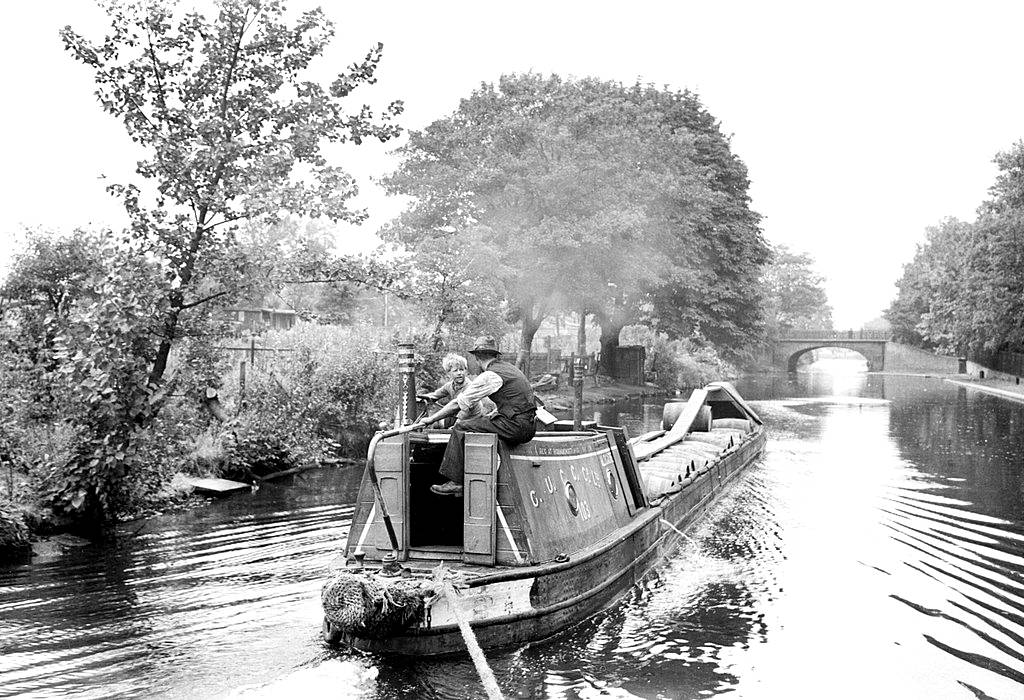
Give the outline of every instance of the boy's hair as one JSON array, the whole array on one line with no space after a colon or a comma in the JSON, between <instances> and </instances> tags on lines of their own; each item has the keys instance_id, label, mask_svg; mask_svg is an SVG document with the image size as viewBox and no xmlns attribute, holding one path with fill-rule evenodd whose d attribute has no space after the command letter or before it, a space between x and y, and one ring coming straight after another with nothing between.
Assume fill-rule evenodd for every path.
<instances>
[{"instance_id":1,"label":"boy's hair","mask_svg":"<svg viewBox=\"0 0 1024 700\"><path fill-rule=\"evenodd\" d=\"M467 361L463 356L453 353L448 353L442 360L442 366L445 371L451 371L457 368L468 369L468 365Z\"/></svg>"}]
</instances>

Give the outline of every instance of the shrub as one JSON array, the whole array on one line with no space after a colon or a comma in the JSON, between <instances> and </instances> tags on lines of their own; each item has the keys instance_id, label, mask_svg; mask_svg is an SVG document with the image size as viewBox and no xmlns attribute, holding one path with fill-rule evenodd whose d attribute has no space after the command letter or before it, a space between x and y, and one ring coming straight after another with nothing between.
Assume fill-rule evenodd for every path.
<instances>
[{"instance_id":1,"label":"shrub","mask_svg":"<svg viewBox=\"0 0 1024 700\"><path fill-rule=\"evenodd\" d=\"M25 523L21 512L11 504L6 504L0 500L0 561L25 556L31 549L28 529Z\"/></svg>"},{"instance_id":2,"label":"shrub","mask_svg":"<svg viewBox=\"0 0 1024 700\"><path fill-rule=\"evenodd\" d=\"M635 326L624 330L623 335L625 344L643 344L646 349L646 371L654 375L656 384L669 391L702 386L709 382L735 376L736 370L732 365L721 358L714 347L700 336L680 339L670 339L667 335L645 327Z\"/></svg>"},{"instance_id":3,"label":"shrub","mask_svg":"<svg viewBox=\"0 0 1024 700\"><path fill-rule=\"evenodd\" d=\"M336 449L353 456L361 453L379 423L390 418L396 406L394 342L382 329L369 326L328 326L300 323L290 330L267 334L265 345L271 348L288 349L267 358L260 357L250 373L242 410L239 414L238 442L233 453L255 457L248 445L271 449L280 465L320 458L327 451ZM225 395L239 402L236 389L225 387Z\"/></svg>"},{"instance_id":4,"label":"shrub","mask_svg":"<svg viewBox=\"0 0 1024 700\"><path fill-rule=\"evenodd\" d=\"M211 427L193 436L189 445L183 466L183 470L194 475L204 477L223 475L228 458L230 450L234 443L233 433L215 427Z\"/></svg>"},{"instance_id":5,"label":"shrub","mask_svg":"<svg viewBox=\"0 0 1024 700\"><path fill-rule=\"evenodd\" d=\"M302 447L301 442L293 441L291 437L274 428L280 425L276 423L267 424L260 421L243 432L229 451L221 473L226 477L237 480L249 480L300 466L308 459L306 450Z\"/></svg>"},{"instance_id":6,"label":"shrub","mask_svg":"<svg viewBox=\"0 0 1024 700\"><path fill-rule=\"evenodd\" d=\"M163 270L110 234L91 239L87 250L91 260L109 261L109 265L85 265L70 278L63 271L67 255L41 256L33 269L46 275L22 276L22 293L15 296L19 303L0 325L0 381L5 387L5 406L0 421L0 439L19 478L18 500L49 508L92 527L157 501L181 455L182 436L193 428L195 407L170 395L173 390L188 391L189 372L178 373L184 380L160 386L150 384L151 363L160 340L161 327L153 321L161 316L162 300L151 291L163 283ZM45 299L66 298L66 303L48 307Z\"/></svg>"}]
</instances>

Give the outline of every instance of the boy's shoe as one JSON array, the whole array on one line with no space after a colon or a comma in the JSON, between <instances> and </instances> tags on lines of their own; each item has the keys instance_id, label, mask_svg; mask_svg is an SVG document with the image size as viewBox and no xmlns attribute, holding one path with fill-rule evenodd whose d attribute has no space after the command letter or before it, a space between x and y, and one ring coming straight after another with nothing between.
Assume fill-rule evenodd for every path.
<instances>
[{"instance_id":1,"label":"boy's shoe","mask_svg":"<svg viewBox=\"0 0 1024 700\"><path fill-rule=\"evenodd\" d=\"M443 484L436 484L431 486L430 489L434 494L449 496L462 496L464 488L463 485L450 481Z\"/></svg>"}]
</instances>

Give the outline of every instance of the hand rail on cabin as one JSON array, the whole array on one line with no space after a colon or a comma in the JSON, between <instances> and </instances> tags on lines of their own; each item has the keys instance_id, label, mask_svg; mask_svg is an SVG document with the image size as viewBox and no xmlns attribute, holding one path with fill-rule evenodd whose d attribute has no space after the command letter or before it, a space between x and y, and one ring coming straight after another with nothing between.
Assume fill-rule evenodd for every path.
<instances>
[{"instance_id":1,"label":"hand rail on cabin","mask_svg":"<svg viewBox=\"0 0 1024 700\"><path fill-rule=\"evenodd\" d=\"M397 538L379 482L375 467L375 454L377 446L381 440L410 432L417 428L417 424L413 423L393 430L385 431L378 431L373 437L368 448L366 468L377 505L380 511L392 549L392 555L397 556L399 546Z\"/></svg>"}]
</instances>

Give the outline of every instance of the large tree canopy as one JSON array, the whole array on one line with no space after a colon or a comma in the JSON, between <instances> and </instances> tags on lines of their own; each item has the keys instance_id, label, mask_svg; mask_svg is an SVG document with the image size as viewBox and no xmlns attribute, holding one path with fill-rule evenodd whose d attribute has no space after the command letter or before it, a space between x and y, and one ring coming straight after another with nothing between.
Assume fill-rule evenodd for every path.
<instances>
[{"instance_id":1,"label":"large tree canopy","mask_svg":"<svg viewBox=\"0 0 1024 700\"><path fill-rule=\"evenodd\" d=\"M706 117L693 96L594 80L566 80L529 74L503 76L496 85L485 84L462 101L456 112L411 135L399 170L385 182L390 191L416 198L407 212L385 230L384 235L414 250L442 238L452 247L479 241L492 251L491 284L501 289L508 315L522 322L522 349L527 351L540 320L557 308L596 314L604 327L619 329L650 307L651 292L672 285L687 291L692 280L705 282L688 298L667 291L664 307L685 304L691 318L709 318L717 312L742 316L743 309L728 300L741 297L757 313L755 286L740 290L731 281L710 283L717 272L742 279L763 262L763 241L748 208L745 229L724 218L730 206L746 207L745 173L736 184L736 167L711 166L717 160L729 161L727 141L699 135L705 142L699 149L682 113ZM717 318L715 327L753 329L754 320ZM713 154L724 146L727 155Z\"/></svg>"},{"instance_id":2,"label":"large tree canopy","mask_svg":"<svg viewBox=\"0 0 1024 700\"><path fill-rule=\"evenodd\" d=\"M54 373L65 377L68 410L78 431L75 456L54 473L49 500L72 513L90 513L97 522L113 514L124 501L128 471L144 469L145 456L135 457L174 387L202 390L220 377L210 339L220 330L215 306L265 290L269 259L240 244L235 234L240 224L271 225L285 215L355 221L364 215L347 206L356 189L352 178L332 162L328 144L357 143L371 137L386 140L398 132L392 121L402 108L395 102L378 117L366 106L345 109L344 100L355 88L372 82L382 52L379 43L327 87L305 79L304 72L330 41L334 29L320 10L308 11L289 23L280 0L222 0L214 17L176 10L172 3L107 3L111 27L103 41L92 41L66 27L61 34L68 52L92 72L103 109L120 120L144 155L137 165L138 183L112 185L109 190L122 200L132 221L128 232L101 240L106 270L88 283L94 299L54 329ZM173 381L165 377L175 345L182 347ZM341 262L328 272L343 276L354 267ZM189 335L198 342L179 343Z\"/></svg>"},{"instance_id":3,"label":"large tree canopy","mask_svg":"<svg viewBox=\"0 0 1024 700\"><path fill-rule=\"evenodd\" d=\"M732 151L729 138L722 133L719 123L705 108L697 95L689 91L673 92L638 87L633 89L634 99L644 100L660 112L664 124L672 131L689 133L693 141L695 163L704 173L711 195L707 207L693 212L685 199L677 201L673 229L675 244L671 247L672 273L667 280L652 289L652 320L662 329L676 336L685 337L697 332L730 354L738 353L760 338L764 330L759 279L770 258L770 249L760 230L760 216L750 208L749 181L746 166Z\"/></svg>"},{"instance_id":4,"label":"large tree canopy","mask_svg":"<svg viewBox=\"0 0 1024 700\"><path fill-rule=\"evenodd\" d=\"M173 341L207 302L236 294L239 281L248 279L245 257L235 244L234 227L240 221L276 220L282 213L353 221L363 216L346 205L356 191L354 180L326 157L325 144L390 138L398 132L392 120L402 109L396 102L378 119L366 105L348 112L341 101L360 85L371 83L383 48L378 44L327 87L304 79L304 71L333 38L333 27L319 9L303 13L295 24L286 23L280 0L226 0L212 19L195 12L180 13L163 3L107 5L112 31L100 42L91 41L67 27L61 33L68 51L93 72L102 108L122 121L129 135L147 154L137 165L137 174L156 185L153 193L136 184L111 186L110 191L121 197L132 219L131 245L155 261L164 270L164 285L152 293L163 297L161 340L151 362L150 383L161 382Z\"/></svg>"},{"instance_id":5,"label":"large tree canopy","mask_svg":"<svg viewBox=\"0 0 1024 700\"><path fill-rule=\"evenodd\" d=\"M974 222L963 222L951 218L927 230L926 240L918 249L913 260L907 264L898 283L899 293L886 313L895 334L901 339L952 354L993 352L1001 350L1024 351L1024 142L1018 142L1009 151L998 154L995 160L1000 172L990 192L990 199L983 203Z\"/></svg>"},{"instance_id":6,"label":"large tree canopy","mask_svg":"<svg viewBox=\"0 0 1024 700\"><path fill-rule=\"evenodd\" d=\"M594 81L572 82L532 75L504 76L497 85L484 85L461 103L457 112L410 136L402 166L386 183L392 192L413 195L417 199L408 212L384 232L414 250L437 245L436 239L452 239L449 248L478 243L493 253L490 284L501 290L505 303L504 311L523 324L523 350L528 349L540 320L558 306L595 311L603 306L611 291L657 273L665 263L658 229L647 214L671 183L656 153L654 139L662 136L637 109L614 94L616 85Z\"/></svg>"},{"instance_id":7,"label":"large tree canopy","mask_svg":"<svg viewBox=\"0 0 1024 700\"><path fill-rule=\"evenodd\" d=\"M961 297L973 296L972 290L964 286L966 281L963 268L964 256L971 249L975 233L973 224L948 218L936 226L926 229L926 243L919 245L912 261L904 266L903 273L897 284L898 294L885 315L892 325L894 334L900 341L933 349L947 349L951 352L957 350L956 328L971 325L964 313L970 308L966 303L961 303Z\"/></svg>"}]
</instances>

